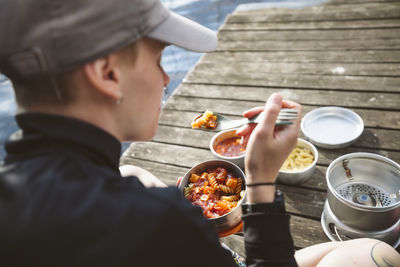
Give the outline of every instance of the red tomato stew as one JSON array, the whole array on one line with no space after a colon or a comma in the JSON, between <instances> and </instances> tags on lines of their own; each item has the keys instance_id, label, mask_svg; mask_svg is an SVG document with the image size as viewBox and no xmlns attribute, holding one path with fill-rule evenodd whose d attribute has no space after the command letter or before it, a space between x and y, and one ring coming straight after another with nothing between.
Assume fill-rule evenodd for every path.
<instances>
[{"instance_id":1,"label":"red tomato stew","mask_svg":"<svg viewBox=\"0 0 400 267\"><path fill-rule=\"evenodd\" d=\"M227 172L226 168L219 167L200 174L192 174L188 185L184 189L184 196L188 199L195 205L201 207L206 218L215 218L228 213L236 207L239 200L244 196L243 183L242 178L238 178Z\"/></svg>"},{"instance_id":2,"label":"red tomato stew","mask_svg":"<svg viewBox=\"0 0 400 267\"><path fill-rule=\"evenodd\" d=\"M241 137L232 137L223 140L219 142L214 146L214 150L219 154L223 156L230 157L234 157L242 155L245 151L246 150L246 146L242 144L240 144Z\"/></svg>"}]
</instances>

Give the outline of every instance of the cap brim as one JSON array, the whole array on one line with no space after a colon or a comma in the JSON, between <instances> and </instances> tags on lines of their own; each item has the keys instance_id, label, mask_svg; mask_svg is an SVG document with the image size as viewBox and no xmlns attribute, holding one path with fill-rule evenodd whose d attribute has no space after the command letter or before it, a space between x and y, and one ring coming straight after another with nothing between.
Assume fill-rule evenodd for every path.
<instances>
[{"instance_id":1,"label":"cap brim","mask_svg":"<svg viewBox=\"0 0 400 267\"><path fill-rule=\"evenodd\" d=\"M171 44L178 46L188 50L199 52L208 52L212 51L216 48L218 43L217 34L213 31L195 22L177 14L173 12L171 12L169 17L146 36Z\"/></svg>"}]
</instances>

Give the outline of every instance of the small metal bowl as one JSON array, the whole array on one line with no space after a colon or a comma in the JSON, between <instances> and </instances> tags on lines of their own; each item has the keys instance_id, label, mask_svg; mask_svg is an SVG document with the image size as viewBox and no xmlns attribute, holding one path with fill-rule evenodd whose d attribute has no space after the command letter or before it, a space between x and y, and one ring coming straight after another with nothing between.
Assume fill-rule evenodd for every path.
<instances>
[{"instance_id":1,"label":"small metal bowl","mask_svg":"<svg viewBox=\"0 0 400 267\"><path fill-rule=\"evenodd\" d=\"M309 178L310 178L314 171L315 171L317 160L318 162L318 152L315 146L313 145L309 142L303 139L299 138L298 137L298 141L297 146L298 146L309 149L312 153L314 157L314 160L312 164L304 169L296 171L293 171L279 170L278 176L277 180L282 183L287 184L299 184L304 182Z\"/></svg>"},{"instance_id":2,"label":"small metal bowl","mask_svg":"<svg viewBox=\"0 0 400 267\"><path fill-rule=\"evenodd\" d=\"M324 148L333 149L345 147L350 145L358 139L362 133L364 128L364 124L362 118L356 113L349 109L332 106L330 107L324 107L315 109L306 114L303 118L301 124L301 129L306 138L316 145Z\"/></svg>"},{"instance_id":3,"label":"small metal bowl","mask_svg":"<svg viewBox=\"0 0 400 267\"><path fill-rule=\"evenodd\" d=\"M230 129L232 130L227 130L219 132L218 133L214 135L210 142L210 149L214 156L220 159L224 160L229 161L237 165L242 169L244 168L244 164L245 152L237 156L232 157L226 156L224 156L220 154L215 151L215 146L220 142L228 138L237 137L236 133L236 129Z\"/></svg>"},{"instance_id":4,"label":"small metal bowl","mask_svg":"<svg viewBox=\"0 0 400 267\"><path fill-rule=\"evenodd\" d=\"M242 213L241 206L242 202L246 200L246 189L245 194L238 202L237 206L232 210L228 213L216 218L208 218L209 221L215 226L216 230L220 237L226 236L232 234L233 234L241 229L242 220L241 219ZM245 182L246 178L244 172L236 165L231 162L223 160L211 160L200 163L192 168L185 174L180 183L178 187L184 195L184 189L189 183L189 179L192 173L198 174L210 169L214 169L220 167L226 168L228 172L237 177L243 179L242 187L245 189Z\"/></svg>"}]
</instances>

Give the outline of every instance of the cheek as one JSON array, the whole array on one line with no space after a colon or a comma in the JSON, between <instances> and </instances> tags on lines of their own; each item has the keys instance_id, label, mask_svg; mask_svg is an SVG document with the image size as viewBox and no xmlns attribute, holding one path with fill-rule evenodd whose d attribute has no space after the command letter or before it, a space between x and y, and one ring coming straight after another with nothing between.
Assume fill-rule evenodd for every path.
<instances>
[{"instance_id":1,"label":"cheek","mask_svg":"<svg viewBox=\"0 0 400 267\"><path fill-rule=\"evenodd\" d=\"M147 109L149 105L154 107L155 106L159 107L160 102L163 94L163 83L159 79L155 79L155 75L149 76L148 77L145 73L140 80L135 80L135 85L131 84L131 88L133 92L133 97L136 99L137 105L142 106Z\"/></svg>"},{"instance_id":2,"label":"cheek","mask_svg":"<svg viewBox=\"0 0 400 267\"><path fill-rule=\"evenodd\" d=\"M153 88L152 92L147 92L145 99L143 99L143 104L146 105L145 109L149 110L150 109L157 110L161 107L163 95L163 90L158 87L159 88Z\"/></svg>"},{"instance_id":3,"label":"cheek","mask_svg":"<svg viewBox=\"0 0 400 267\"><path fill-rule=\"evenodd\" d=\"M152 86L148 88L147 95L148 97L147 102L153 107L157 108L161 107L164 89L163 83L158 81L154 81L150 86Z\"/></svg>"},{"instance_id":4,"label":"cheek","mask_svg":"<svg viewBox=\"0 0 400 267\"><path fill-rule=\"evenodd\" d=\"M160 103L162 102L164 82L163 76L158 66L149 66L144 64L145 68L136 69L136 71L131 73L129 79L129 83L125 84L128 88L127 93L129 93L130 102L132 106L131 110L133 109L144 117L147 122L144 123L153 123L156 119L158 122L158 116L160 108Z\"/></svg>"},{"instance_id":5,"label":"cheek","mask_svg":"<svg viewBox=\"0 0 400 267\"><path fill-rule=\"evenodd\" d=\"M144 85L143 90L147 91L143 93L150 96L155 97L162 95L162 91L164 86L163 76L158 67L153 67L155 68L149 69L145 72L141 78L141 84L143 84Z\"/></svg>"}]
</instances>

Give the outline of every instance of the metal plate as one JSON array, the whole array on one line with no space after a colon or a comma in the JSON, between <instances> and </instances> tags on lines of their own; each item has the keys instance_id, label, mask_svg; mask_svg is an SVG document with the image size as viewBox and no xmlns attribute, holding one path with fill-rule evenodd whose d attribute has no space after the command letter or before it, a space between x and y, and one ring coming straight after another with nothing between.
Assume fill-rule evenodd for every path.
<instances>
[{"instance_id":1,"label":"metal plate","mask_svg":"<svg viewBox=\"0 0 400 267\"><path fill-rule=\"evenodd\" d=\"M315 109L306 114L302 120L301 129L306 138L316 145L325 148L330 148L330 149L346 147L355 142L362 133L364 128L364 123L360 116L354 112L348 109L340 107L323 107L321 108Z\"/></svg>"}]
</instances>

